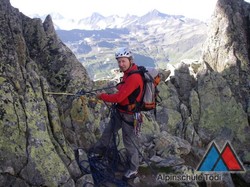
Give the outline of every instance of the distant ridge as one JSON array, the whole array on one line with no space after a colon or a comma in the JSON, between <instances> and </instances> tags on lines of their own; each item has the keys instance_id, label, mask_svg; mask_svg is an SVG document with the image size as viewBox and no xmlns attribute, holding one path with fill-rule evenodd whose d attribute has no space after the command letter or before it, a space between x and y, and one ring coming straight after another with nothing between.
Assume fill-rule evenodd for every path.
<instances>
[{"instance_id":1,"label":"distant ridge","mask_svg":"<svg viewBox=\"0 0 250 187\"><path fill-rule=\"evenodd\" d=\"M145 22L146 23L150 20L162 20L171 18L176 19L189 19L184 16L180 15L171 15L159 12L159 11L155 9L151 11L142 16L131 15L127 14L126 16L111 15L106 17L96 12L94 12L91 16L79 19L80 20L73 19L69 19L64 17L59 13L53 13L55 12L50 13L51 16L53 20L56 30L68 30L75 29L94 30L98 30L108 28L120 28L129 27L135 23L141 23ZM47 15L44 15L40 16L36 14L34 15L30 15L30 17L38 17L44 20ZM202 22L199 20L195 20L200 22Z\"/></svg>"}]
</instances>

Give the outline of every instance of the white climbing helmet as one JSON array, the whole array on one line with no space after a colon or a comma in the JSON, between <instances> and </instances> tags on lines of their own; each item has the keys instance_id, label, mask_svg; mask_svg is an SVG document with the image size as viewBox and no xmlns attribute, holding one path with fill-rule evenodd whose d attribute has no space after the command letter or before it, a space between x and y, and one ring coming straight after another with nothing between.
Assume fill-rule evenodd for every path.
<instances>
[{"instance_id":1,"label":"white climbing helmet","mask_svg":"<svg viewBox=\"0 0 250 187\"><path fill-rule=\"evenodd\" d=\"M132 52L127 48L123 47L124 48L120 48L115 54L115 58L117 59L121 57L132 58L133 58Z\"/></svg>"}]
</instances>

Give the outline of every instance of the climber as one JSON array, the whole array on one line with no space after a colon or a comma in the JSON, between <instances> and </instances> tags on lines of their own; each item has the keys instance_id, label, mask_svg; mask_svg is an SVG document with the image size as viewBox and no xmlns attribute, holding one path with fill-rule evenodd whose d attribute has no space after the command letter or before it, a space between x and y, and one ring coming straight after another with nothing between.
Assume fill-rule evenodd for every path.
<instances>
[{"instance_id":1,"label":"climber","mask_svg":"<svg viewBox=\"0 0 250 187\"><path fill-rule=\"evenodd\" d=\"M129 76L129 72L133 71L138 70L137 66L134 62L133 56L130 50L126 48L121 48L114 54L121 72L123 72L122 82L117 86L118 91L114 94L98 93L96 95L97 98L106 102L114 103L114 110L113 115L109 123L106 127L99 141L96 143L95 148L98 150L106 150L110 143L112 137L112 133L117 133L119 129L122 129L122 136L124 145L127 152L129 163L129 169L125 172L124 177L127 179L135 177L138 172L139 163L138 142L138 136L134 132L134 128L135 116L136 118L135 112L131 112L131 110L127 110L127 106L131 103L139 102L142 97L143 81L141 76L137 73L133 74Z\"/></svg>"}]
</instances>

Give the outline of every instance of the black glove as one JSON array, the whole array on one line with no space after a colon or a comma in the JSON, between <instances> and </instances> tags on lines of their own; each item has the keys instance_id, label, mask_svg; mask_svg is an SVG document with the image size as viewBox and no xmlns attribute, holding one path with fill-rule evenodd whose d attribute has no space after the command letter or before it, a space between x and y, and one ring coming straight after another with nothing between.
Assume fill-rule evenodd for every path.
<instances>
[{"instance_id":1,"label":"black glove","mask_svg":"<svg viewBox=\"0 0 250 187\"><path fill-rule=\"evenodd\" d=\"M83 89L81 91L80 89L77 93L76 91L76 95L85 95L85 91Z\"/></svg>"}]
</instances>

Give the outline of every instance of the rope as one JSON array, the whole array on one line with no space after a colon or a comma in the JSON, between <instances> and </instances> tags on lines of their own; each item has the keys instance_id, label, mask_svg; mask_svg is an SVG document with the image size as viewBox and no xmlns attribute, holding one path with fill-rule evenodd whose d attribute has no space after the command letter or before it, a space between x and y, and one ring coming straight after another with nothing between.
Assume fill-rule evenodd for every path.
<instances>
[{"instance_id":1,"label":"rope","mask_svg":"<svg viewBox=\"0 0 250 187\"><path fill-rule=\"evenodd\" d=\"M88 91L84 91L83 89L79 91L76 93L59 92L44 92L45 94L54 95L62 95L75 96L79 96L89 94L93 94L93 93L98 91L105 90L117 87L117 85L114 86L106 87L98 89Z\"/></svg>"},{"instance_id":2,"label":"rope","mask_svg":"<svg viewBox=\"0 0 250 187\"><path fill-rule=\"evenodd\" d=\"M76 94L71 93L57 92L44 92L45 94L54 95L68 95L75 96Z\"/></svg>"},{"instance_id":3,"label":"rope","mask_svg":"<svg viewBox=\"0 0 250 187\"><path fill-rule=\"evenodd\" d=\"M93 174L92 175L94 182L94 186L108 186L105 184L109 183L113 183L119 187L125 187L132 186L127 183L127 181L120 179L116 179L115 172L119 172L118 171L122 172L126 170L129 163L127 159L122 156L122 151L125 149L118 150L117 147L119 143L120 138L119 138L118 134L113 132L112 140L113 142L113 146L109 147L105 152L103 156L93 154L94 150L90 150L88 153L88 160L79 161L79 156L77 157L76 158L80 168L83 173ZM137 150L139 154L146 163L154 176L158 175L157 174L156 172L149 163L148 161L143 155L133 140L128 136L133 144ZM107 106L111 112L111 119L112 121L114 119L114 115L119 115L113 111L114 109ZM85 162L86 163L90 164L86 167L84 167ZM160 180L160 186L164 186ZM118 164L119 166L119 163L122 169L119 169Z\"/></svg>"},{"instance_id":4,"label":"rope","mask_svg":"<svg viewBox=\"0 0 250 187\"><path fill-rule=\"evenodd\" d=\"M123 172L127 169L128 163L127 159L122 155L122 151L125 149L118 150L117 147L119 144L120 137L119 139L118 133L113 132L113 134L110 140L109 145L112 145L106 149L103 155L99 155L94 153L95 152L95 148L89 150L87 155L88 159L89 160L84 160L80 161L79 158L79 154L78 156L76 152L76 159L79 166L82 172L83 173L92 174L92 177L94 182L94 186L106 186L108 187L110 183L114 184L119 187L126 187L131 186L125 180L119 179L116 176L116 172ZM108 106L106 106L110 109L111 113L111 123L114 123L114 118L116 114L114 113L113 109Z\"/></svg>"}]
</instances>

